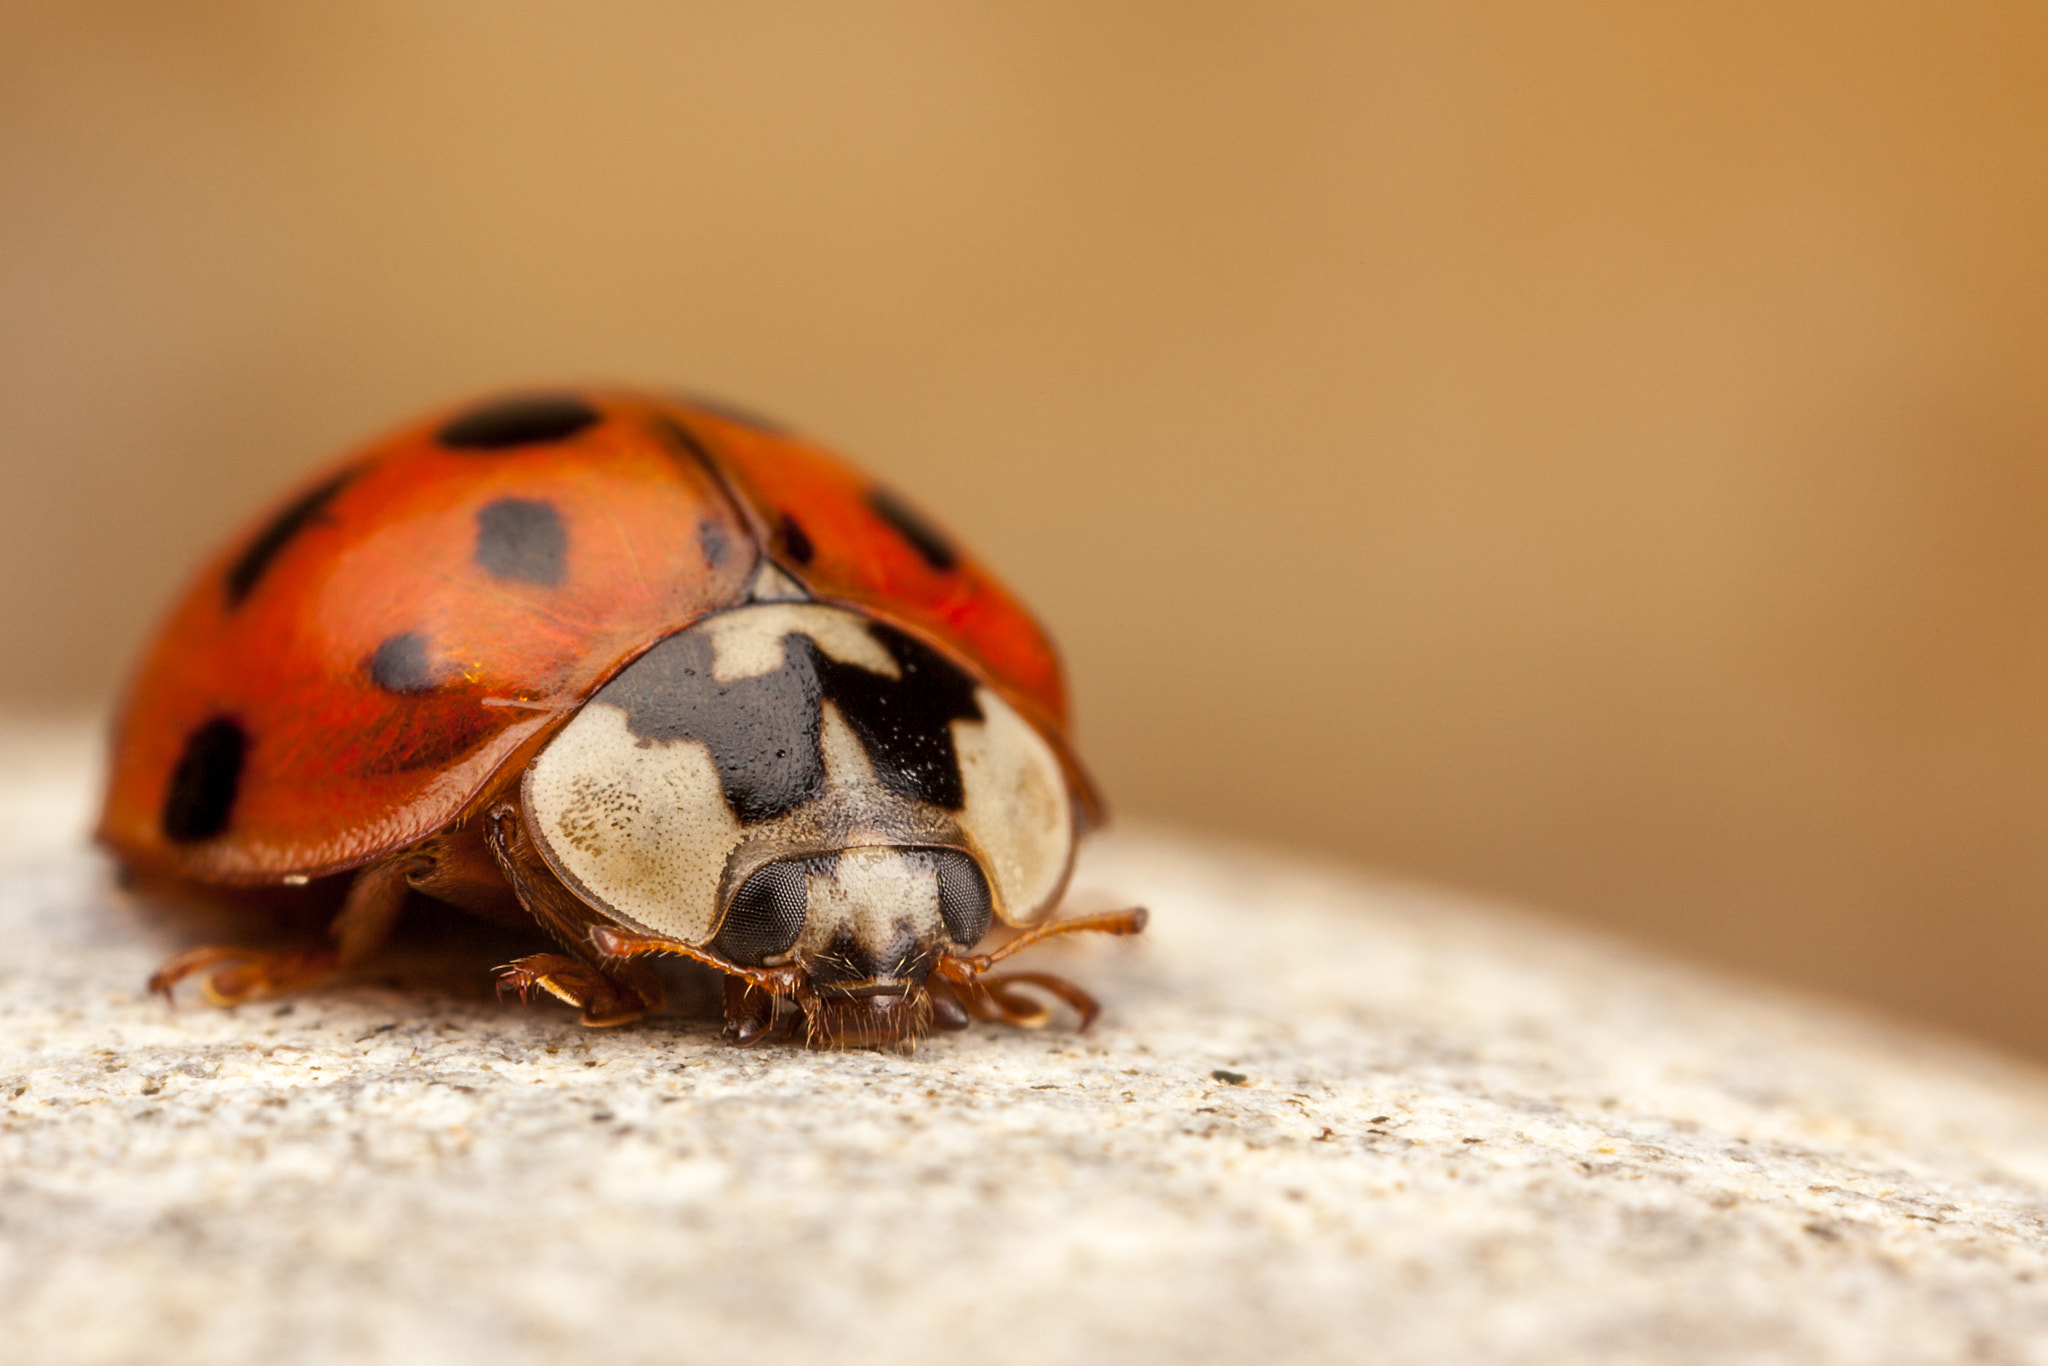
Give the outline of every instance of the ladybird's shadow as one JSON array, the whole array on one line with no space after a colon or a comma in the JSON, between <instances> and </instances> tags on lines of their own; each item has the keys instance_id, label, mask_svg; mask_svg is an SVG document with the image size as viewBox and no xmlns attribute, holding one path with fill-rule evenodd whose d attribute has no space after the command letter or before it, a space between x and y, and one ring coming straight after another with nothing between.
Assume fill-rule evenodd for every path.
<instances>
[{"instance_id":1,"label":"ladybird's shadow","mask_svg":"<svg viewBox=\"0 0 2048 1366\"><path fill-rule=\"evenodd\" d=\"M538 953L560 952L560 946L536 926L511 926L480 918L415 895L381 953L351 976L355 981L413 994L440 995L471 1003L499 1000L498 970L515 959ZM714 971L693 963L658 964L667 994L656 1016L707 1019L723 1018L723 982ZM557 1006L543 994L535 993L534 1006ZM503 997L507 1009L517 1009L517 996Z\"/></svg>"},{"instance_id":2,"label":"ladybird's shadow","mask_svg":"<svg viewBox=\"0 0 2048 1366\"><path fill-rule=\"evenodd\" d=\"M498 1000L499 969L516 959L562 949L534 924L515 925L481 917L414 893L384 946L367 962L328 985L310 989L313 993L365 986L474 1005ZM182 947L215 943L271 952L311 948L328 944L327 930L346 887L317 884L302 888L270 888L244 893L210 891L197 895L184 888L130 884L125 898L134 913L170 944ZM693 963L658 964L667 992L657 1016L701 1020L723 1018L723 980L711 970ZM568 1010L539 993L534 1008ZM517 997L505 997L506 1009L517 1011Z\"/></svg>"}]
</instances>

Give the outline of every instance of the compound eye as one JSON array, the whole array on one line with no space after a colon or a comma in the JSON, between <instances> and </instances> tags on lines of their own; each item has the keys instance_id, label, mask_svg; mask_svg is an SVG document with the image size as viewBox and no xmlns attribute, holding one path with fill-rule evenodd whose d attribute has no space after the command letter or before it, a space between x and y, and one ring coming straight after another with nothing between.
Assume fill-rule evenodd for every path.
<instances>
[{"instance_id":1,"label":"compound eye","mask_svg":"<svg viewBox=\"0 0 2048 1366\"><path fill-rule=\"evenodd\" d=\"M936 857L941 915L953 942L970 948L985 936L991 925L993 914L991 892L981 869L973 857L959 850L941 850Z\"/></svg>"},{"instance_id":2,"label":"compound eye","mask_svg":"<svg viewBox=\"0 0 2048 1366\"><path fill-rule=\"evenodd\" d=\"M746 966L760 966L767 957L788 951L804 927L807 911L807 870L801 862L784 861L767 864L751 875L730 902L715 945L730 960Z\"/></svg>"}]
</instances>

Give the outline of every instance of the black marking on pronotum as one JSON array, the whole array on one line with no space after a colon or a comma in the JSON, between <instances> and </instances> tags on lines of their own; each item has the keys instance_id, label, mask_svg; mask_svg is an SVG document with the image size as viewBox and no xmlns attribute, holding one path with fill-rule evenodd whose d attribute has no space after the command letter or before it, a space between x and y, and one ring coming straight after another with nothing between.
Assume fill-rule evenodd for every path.
<instances>
[{"instance_id":1,"label":"black marking on pronotum","mask_svg":"<svg viewBox=\"0 0 2048 1366\"><path fill-rule=\"evenodd\" d=\"M815 548L808 534L792 514L785 512L780 521L780 540L787 554L799 565L808 565L815 555Z\"/></svg>"},{"instance_id":2,"label":"black marking on pronotum","mask_svg":"<svg viewBox=\"0 0 2048 1366\"><path fill-rule=\"evenodd\" d=\"M692 740L704 744L712 757L726 802L744 825L781 817L822 793L827 779L820 740L823 700L833 701L864 748L879 782L905 798L959 810L965 795L950 723L981 718L973 680L930 648L893 628L872 623L872 633L897 663L901 676L895 679L829 658L804 634L783 636L783 666L769 673L725 682L713 677L713 644L703 632L685 631L661 641L598 693L595 699L622 707L631 733L647 744Z\"/></svg>"},{"instance_id":3,"label":"black marking on pronotum","mask_svg":"<svg viewBox=\"0 0 2048 1366\"><path fill-rule=\"evenodd\" d=\"M429 691L436 687L438 680L426 637L416 632L407 632L388 637L380 643L369 660L368 670L373 683L389 692L405 694Z\"/></svg>"},{"instance_id":4,"label":"black marking on pronotum","mask_svg":"<svg viewBox=\"0 0 2048 1366\"><path fill-rule=\"evenodd\" d=\"M229 717L215 717L191 732L170 778L161 815L161 828L166 838L177 843L194 843L221 833L229 823L236 799L249 745L248 737L240 723Z\"/></svg>"},{"instance_id":5,"label":"black marking on pronotum","mask_svg":"<svg viewBox=\"0 0 2048 1366\"><path fill-rule=\"evenodd\" d=\"M947 537L891 490L877 485L869 490L866 501L871 509L894 529L924 560L936 572L949 572L958 565L958 552Z\"/></svg>"},{"instance_id":6,"label":"black marking on pronotum","mask_svg":"<svg viewBox=\"0 0 2048 1366\"><path fill-rule=\"evenodd\" d=\"M559 584L564 574L567 551L567 532L561 515L551 502L534 499L506 498L489 503L477 512L478 529L474 560L498 579L551 587Z\"/></svg>"},{"instance_id":7,"label":"black marking on pronotum","mask_svg":"<svg viewBox=\"0 0 2048 1366\"><path fill-rule=\"evenodd\" d=\"M588 403L572 395L530 395L503 400L471 410L445 424L437 435L442 445L456 450L491 451L563 441L602 421L602 415Z\"/></svg>"},{"instance_id":8,"label":"black marking on pronotum","mask_svg":"<svg viewBox=\"0 0 2048 1366\"><path fill-rule=\"evenodd\" d=\"M306 527L317 519L327 506L359 473L356 469L341 472L310 490L279 512L247 546L228 570L225 581L227 606L231 609L239 606L256 586L276 558Z\"/></svg>"},{"instance_id":9,"label":"black marking on pronotum","mask_svg":"<svg viewBox=\"0 0 2048 1366\"><path fill-rule=\"evenodd\" d=\"M704 744L713 759L727 804L745 825L784 815L823 791L825 776L820 740L822 686L808 637L789 637L783 668L764 675L725 682L713 678L714 649L710 638L702 632L684 631L659 642L598 693L595 699L624 708L629 729L646 744L693 740Z\"/></svg>"},{"instance_id":10,"label":"black marking on pronotum","mask_svg":"<svg viewBox=\"0 0 2048 1366\"><path fill-rule=\"evenodd\" d=\"M864 745L879 782L905 797L958 811L964 804L964 791L951 724L957 720L983 720L973 678L924 643L889 625L871 622L869 631L894 659L902 676L896 679L825 659L830 671L825 691Z\"/></svg>"}]
</instances>

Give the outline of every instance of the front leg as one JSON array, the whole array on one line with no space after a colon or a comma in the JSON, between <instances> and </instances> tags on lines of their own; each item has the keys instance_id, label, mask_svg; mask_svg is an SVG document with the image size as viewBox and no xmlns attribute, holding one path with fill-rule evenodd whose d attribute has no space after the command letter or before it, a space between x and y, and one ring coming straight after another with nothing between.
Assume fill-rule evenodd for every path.
<instances>
[{"instance_id":1,"label":"front leg","mask_svg":"<svg viewBox=\"0 0 2048 1366\"><path fill-rule=\"evenodd\" d=\"M635 1022L645 1015L651 1004L637 988L618 981L584 963L560 954L538 954L519 959L498 969L498 993L516 989L524 1003L536 987L582 1012L581 1023L593 1027L608 1027Z\"/></svg>"},{"instance_id":2,"label":"front leg","mask_svg":"<svg viewBox=\"0 0 2048 1366\"><path fill-rule=\"evenodd\" d=\"M597 965L580 956L589 952L592 928L611 924L566 890L543 862L524 831L517 806L505 802L484 817L486 842L524 909L576 957L544 953L520 959L498 970L500 991L517 989L524 1001L535 986L583 1012L582 1023L596 1028L632 1023L660 1006L664 994L658 975L646 965L618 962Z\"/></svg>"},{"instance_id":3,"label":"front leg","mask_svg":"<svg viewBox=\"0 0 2048 1366\"><path fill-rule=\"evenodd\" d=\"M740 978L728 976L724 980L725 1036L732 1042L741 1046L750 1046L770 1036L776 1020L776 997L767 991Z\"/></svg>"}]
</instances>

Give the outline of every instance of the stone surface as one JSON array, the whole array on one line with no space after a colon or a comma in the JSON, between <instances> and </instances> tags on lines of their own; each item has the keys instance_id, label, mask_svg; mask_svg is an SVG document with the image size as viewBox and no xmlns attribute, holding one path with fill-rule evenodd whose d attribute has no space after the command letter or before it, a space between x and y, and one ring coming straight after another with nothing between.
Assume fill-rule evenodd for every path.
<instances>
[{"instance_id":1,"label":"stone surface","mask_svg":"<svg viewBox=\"0 0 2048 1366\"><path fill-rule=\"evenodd\" d=\"M83 740L0 738L0 809L14 824L0 856L0 1339L9 1362L728 1361L755 1357L868 1361L1894 1362L2048 1360L2048 1089L2038 1072L1959 1046L1716 980L1457 898L1143 831L1091 850L1076 895L1090 904L1143 900L1156 916L1144 942L1075 944L1037 957L1099 991L1109 1009L1091 1036L978 1028L906 1055L729 1049L709 1022L681 1017L599 1034L554 1008L495 1004L480 984L496 944L424 943L421 970L275 1005L170 1011L140 990L150 965L192 933L110 895L100 863L70 840L87 793Z\"/></svg>"}]
</instances>

